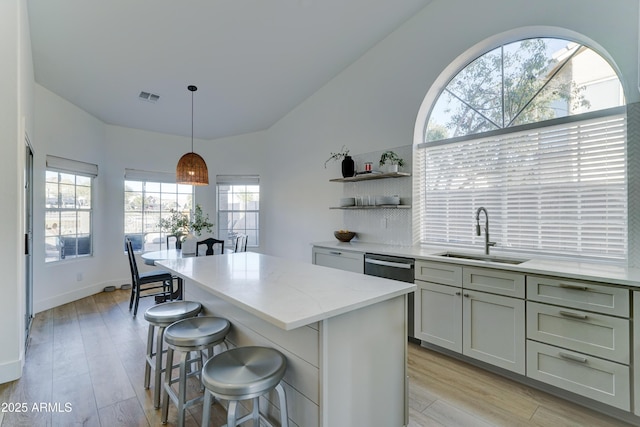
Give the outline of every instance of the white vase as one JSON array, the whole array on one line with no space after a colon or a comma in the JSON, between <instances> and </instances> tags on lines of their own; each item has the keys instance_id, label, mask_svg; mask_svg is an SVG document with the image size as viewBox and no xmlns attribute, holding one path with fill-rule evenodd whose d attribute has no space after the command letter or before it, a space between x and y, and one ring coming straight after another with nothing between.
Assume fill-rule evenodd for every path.
<instances>
[{"instance_id":1,"label":"white vase","mask_svg":"<svg viewBox=\"0 0 640 427\"><path fill-rule=\"evenodd\" d=\"M193 255L196 253L197 247L197 239L193 234L189 233L188 233L182 242L182 254L185 255Z\"/></svg>"},{"instance_id":2,"label":"white vase","mask_svg":"<svg viewBox=\"0 0 640 427\"><path fill-rule=\"evenodd\" d=\"M386 166L388 174L389 173L397 173L398 171L398 165L396 164L387 164Z\"/></svg>"}]
</instances>

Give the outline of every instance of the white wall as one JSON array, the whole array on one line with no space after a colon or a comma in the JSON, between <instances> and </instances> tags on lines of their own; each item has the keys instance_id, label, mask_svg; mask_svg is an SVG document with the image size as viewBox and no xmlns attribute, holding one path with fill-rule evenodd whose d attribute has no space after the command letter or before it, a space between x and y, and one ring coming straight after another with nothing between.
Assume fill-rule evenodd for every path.
<instances>
[{"instance_id":1,"label":"white wall","mask_svg":"<svg viewBox=\"0 0 640 427\"><path fill-rule=\"evenodd\" d=\"M33 68L26 3L24 0L0 2L0 76L0 148L1 152L0 159L0 199L5 201L5 207L0 224L0 233L8 244L0 245L0 269L3 273L2 277L0 305L0 337L2 341L0 348L0 384L20 377L24 360L25 298L23 241L24 225L24 182L23 173L25 161L25 134L33 135L32 129L33 117Z\"/></svg>"},{"instance_id":2,"label":"white wall","mask_svg":"<svg viewBox=\"0 0 640 427\"><path fill-rule=\"evenodd\" d=\"M638 89L638 2L634 0L525 0L487 0L480 2L457 0L436 0L363 56L267 131L212 141L196 141L195 150L207 160L212 184L216 174L257 173L261 179L261 252L310 261L310 242L333 239L332 231L343 227L345 219L342 211L327 209L343 195L343 187L328 180L340 175L338 163L322 166L329 155L346 145L354 155L412 144L416 115L427 91L446 67L469 48L495 35L526 27L530 34L534 26L557 27L567 34L582 34L608 52L622 75L629 103L640 100ZM38 88L36 95L40 152L93 161L99 164L95 251L95 259L64 262L56 266L36 265L36 306L43 309L87 292L101 289L105 283L128 281L128 271L122 248L122 179L124 168L172 171L178 158L190 148L190 139L104 125L42 88ZM196 200L210 213L215 212L215 187L211 185L196 190ZM83 281L77 282L78 272L83 272ZM44 222L36 218L36 227Z\"/></svg>"}]
</instances>

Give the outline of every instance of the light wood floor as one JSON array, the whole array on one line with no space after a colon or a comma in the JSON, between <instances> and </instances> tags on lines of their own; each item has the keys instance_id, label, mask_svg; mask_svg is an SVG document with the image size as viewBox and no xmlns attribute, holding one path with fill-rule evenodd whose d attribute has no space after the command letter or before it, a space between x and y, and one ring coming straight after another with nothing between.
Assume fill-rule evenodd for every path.
<instances>
[{"instance_id":1,"label":"light wood floor","mask_svg":"<svg viewBox=\"0 0 640 427\"><path fill-rule=\"evenodd\" d=\"M128 310L128 292L119 290L111 293L102 293L37 314L34 320L23 375L18 381L0 385L0 401L4 405L26 403L26 412L16 412L16 407L3 407L0 417L2 427L65 426L81 425L92 426L160 426L160 411L153 408L151 390L143 389L144 359L147 325L141 314L134 320ZM410 344L409 350L410 398L410 427L433 426L627 426L623 423L447 357ZM187 426L201 426L201 404L188 409ZM216 426L224 423L224 410L216 404L213 418ZM140 314L152 303L149 297L141 300ZM169 425L175 425L176 412L170 404Z\"/></svg>"}]
</instances>

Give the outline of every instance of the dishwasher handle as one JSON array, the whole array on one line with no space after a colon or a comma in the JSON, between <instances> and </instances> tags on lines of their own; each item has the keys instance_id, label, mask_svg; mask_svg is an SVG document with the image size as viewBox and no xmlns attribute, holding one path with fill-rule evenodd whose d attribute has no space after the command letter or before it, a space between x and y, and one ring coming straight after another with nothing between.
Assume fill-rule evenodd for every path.
<instances>
[{"instance_id":1,"label":"dishwasher handle","mask_svg":"<svg viewBox=\"0 0 640 427\"><path fill-rule=\"evenodd\" d=\"M414 265L410 263L406 263L387 261L369 258L365 258L365 263L373 264L378 265L389 267L399 268L406 269L412 269Z\"/></svg>"}]
</instances>

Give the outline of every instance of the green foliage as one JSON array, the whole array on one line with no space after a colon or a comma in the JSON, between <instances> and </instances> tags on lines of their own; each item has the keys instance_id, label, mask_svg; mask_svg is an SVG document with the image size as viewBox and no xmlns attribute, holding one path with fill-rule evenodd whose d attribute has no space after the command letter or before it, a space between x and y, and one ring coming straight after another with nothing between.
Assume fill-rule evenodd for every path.
<instances>
[{"instance_id":1,"label":"green foliage","mask_svg":"<svg viewBox=\"0 0 640 427\"><path fill-rule=\"evenodd\" d=\"M324 166L326 168L328 162L333 161L335 161L343 159L349 155L349 149L348 149L343 145L340 152L334 153L330 153L330 157L325 161Z\"/></svg>"},{"instance_id":2,"label":"green foliage","mask_svg":"<svg viewBox=\"0 0 640 427\"><path fill-rule=\"evenodd\" d=\"M191 220L187 214L178 211L174 209L170 209L170 216L161 219L158 225L160 229L168 234L179 236L189 233L189 231L193 231L198 237L204 229L208 232L212 232L212 228L215 224L210 221L208 213L205 216L199 203L195 208L192 214L193 220Z\"/></svg>"},{"instance_id":3,"label":"green foliage","mask_svg":"<svg viewBox=\"0 0 640 427\"><path fill-rule=\"evenodd\" d=\"M400 167L404 166L404 160L398 156L395 152L391 151L385 151L381 156L379 162L379 166L383 166L386 164L392 164L392 165L396 164Z\"/></svg>"}]
</instances>

